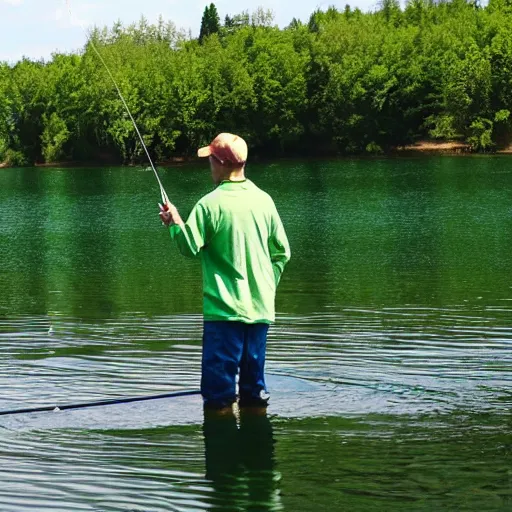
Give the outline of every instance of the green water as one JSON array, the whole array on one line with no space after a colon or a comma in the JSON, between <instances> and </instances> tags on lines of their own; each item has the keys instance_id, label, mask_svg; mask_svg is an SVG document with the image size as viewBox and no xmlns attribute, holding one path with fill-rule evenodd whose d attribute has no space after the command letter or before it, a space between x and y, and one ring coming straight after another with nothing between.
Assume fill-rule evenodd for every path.
<instances>
[{"instance_id":1,"label":"green water","mask_svg":"<svg viewBox=\"0 0 512 512\"><path fill-rule=\"evenodd\" d=\"M468 510L508 511L512 509L512 160L506 157L440 158L291 162L249 166L249 177L274 197L292 244L292 257L277 294L278 322L270 331L267 368L272 395L268 418L241 418L239 423L203 421L199 400L149 402L137 405L0 418L0 510L169 511L173 510L400 511ZM0 171L0 410L198 388L201 335L201 281L198 263L179 256L157 217L158 188L149 169L21 169ZM187 166L160 171L168 193L184 214L211 187L208 171L202 167Z\"/></svg>"}]
</instances>

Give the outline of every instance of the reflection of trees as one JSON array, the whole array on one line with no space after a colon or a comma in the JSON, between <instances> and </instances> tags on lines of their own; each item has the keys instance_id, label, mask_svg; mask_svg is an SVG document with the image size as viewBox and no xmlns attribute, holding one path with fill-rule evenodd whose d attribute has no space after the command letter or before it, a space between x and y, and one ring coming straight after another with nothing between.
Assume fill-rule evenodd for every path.
<instances>
[{"instance_id":1,"label":"reflection of trees","mask_svg":"<svg viewBox=\"0 0 512 512\"><path fill-rule=\"evenodd\" d=\"M203 429L205 445L206 478L212 482L215 492L211 497L212 510L245 510L272 511L282 510L278 489L276 487L276 479L273 429L270 421L266 415L257 415L241 410L239 427L233 413L223 417L205 413Z\"/></svg>"},{"instance_id":2,"label":"reflection of trees","mask_svg":"<svg viewBox=\"0 0 512 512\"><path fill-rule=\"evenodd\" d=\"M426 298L430 299L436 295L439 284L439 272L440 244L437 218L440 213L436 210L435 193L435 181L432 167L422 169L421 173L416 170L408 171L407 167L399 172L393 170L394 164L390 162L386 171L389 178L387 182L388 187L387 214L390 223L387 265L391 284L395 299L392 303L406 304L425 303Z\"/></svg>"},{"instance_id":3,"label":"reflection of trees","mask_svg":"<svg viewBox=\"0 0 512 512\"><path fill-rule=\"evenodd\" d=\"M163 314L178 312L201 312L201 269L197 261L187 261L174 251L169 237L158 221L156 204L158 197L153 194L153 176L144 172L132 172L120 169L109 171L102 169L82 169L55 173L51 183L52 202L50 220L46 230L48 245L48 273L52 289L60 291L58 295L52 296L53 310L79 317L110 317L128 311L144 311L150 314Z\"/></svg>"},{"instance_id":4,"label":"reflection of trees","mask_svg":"<svg viewBox=\"0 0 512 512\"><path fill-rule=\"evenodd\" d=\"M102 170L82 169L53 172L51 182L52 198L50 215L46 230L49 252L47 273L53 289L58 292L53 309L76 317L93 316L99 315L109 317L113 309L112 295L113 291L112 285L114 277L111 271L113 241L116 236L117 228L111 217L112 205L115 195L111 187L111 174Z\"/></svg>"},{"instance_id":5,"label":"reflection of trees","mask_svg":"<svg viewBox=\"0 0 512 512\"><path fill-rule=\"evenodd\" d=\"M340 161L316 163L309 167L302 166L294 182L290 192L291 223L290 236L295 248L288 276L289 281L283 280L282 299L285 311L321 311L326 306L339 306L413 302L418 292L425 292L423 278L432 284L430 273L436 245L431 214L433 187L432 179L420 172L396 172L396 161L383 159L361 160L348 159ZM303 295L305 300L301 302L301 294L293 293L296 288L307 291ZM297 202L296 197L301 197L299 208Z\"/></svg>"},{"instance_id":6,"label":"reflection of trees","mask_svg":"<svg viewBox=\"0 0 512 512\"><path fill-rule=\"evenodd\" d=\"M19 169L17 170L2 170L0 181L0 207L1 215L0 238L0 306L4 306L11 313L40 314L45 312L45 303L47 284L43 271L45 260L46 242L44 236L44 225L48 215L44 175L32 169Z\"/></svg>"},{"instance_id":7,"label":"reflection of trees","mask_svg":"<svg viewBox=\"0 0 512 512\"><path fill-rule=\"evenodd\" d=\"M511 261L502 255L510 253L509 199L507 195L509 174L492 172L505 161L497 158L445 158L430 160L343 160L336 162L288 163L266 166L251 164L248 177L274 197L292 245L292 259L285 272L277 296L277 310L281 313L308 314L334 307L380 304L427 304L452 303L481 296L487 290L494 298L506 296ZM151 173L136 169L106 169L58 170L20 169L2 171L0 178L0 206L2 221L0 228L0 304L10 313L45 314L49 311L77 317L111 317L135 311L143 315L200 314L202 306L200 261L181 257L157 217L158 192ZM184 216L197 200L211 189L209 172L202 164L200 169L184 168L162 170L162 178Z\"/></svg>"},{"instance_id":8,"label":"reflection of trees","mask_svg":"<svg viewBox=\"0 0 512 512\"><path fill-rule=\"evenodd\" d=\"M436 222L440 233L439 240L439 302L461 304L465 301L473 303L483 296L487 304L497 300L510 299L510 275L512 271L512 263L509 255L512 250L512 225L510 213L510 175L507 161L499 157L482 158L476 157L471 159L451 158L440 159L435 168L435 199L437 206Z\"/></svg>"},{"instance_id":9,"label":"reflection of trees","mask_svg":"<svg viewBox=\"0 0 512 512\"><path fill-rule=\"evenodd\" d=\"M327 184L323 174L325 164L317 162L299 163L288 164L286 171L282 171L281 165L271 166L264 170L260 166L250 168L249 176L259 186L273 197L286 230L292 248L292 258L286 269L280 284L277 296L277 307L280 312L308 312L312 310L320 310L329 302L332 284L331 275L333 262L331 256L333 248L328 246L330 223L323 221L329 214L328 194L326 190Z\"/></svg>"}]
</instances>

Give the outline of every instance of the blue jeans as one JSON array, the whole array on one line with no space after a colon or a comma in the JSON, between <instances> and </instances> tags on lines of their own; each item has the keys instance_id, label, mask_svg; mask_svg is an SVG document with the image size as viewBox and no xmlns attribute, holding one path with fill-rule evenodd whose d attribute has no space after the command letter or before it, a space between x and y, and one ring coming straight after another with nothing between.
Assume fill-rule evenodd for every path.
<instances>
[{"instance_id":1,"label":"blue jeans","mask_svg":"<svg viewBox=\"0 0 512 512\"><path fill-rule=\"evenodd\" d=\"M264 373L266 342L269 325L265 323L250 324L234 321L204 321L201 390L205 406L219 408L231 405L236 399L236 376L239 371L239 383L240 405L266 405L267 400Z\"/></svg>"}]
</instances>

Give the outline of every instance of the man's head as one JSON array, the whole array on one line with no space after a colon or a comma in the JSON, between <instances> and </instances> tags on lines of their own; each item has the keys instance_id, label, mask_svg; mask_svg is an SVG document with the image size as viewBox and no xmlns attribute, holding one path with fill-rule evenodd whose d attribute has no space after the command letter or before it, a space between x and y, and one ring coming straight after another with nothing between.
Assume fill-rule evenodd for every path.
<instances>
[{"instance_id":1,"label":"man's head","mask_svg":"<svg viewBox=\"0 0 512 512\"><path fill-rule=\"evenodd\" d=\"M213 181L217 184L226 179L244 179L244 169L248 153L247 143L240 137L236 135L228 133L220 133L209 145L198 150L198 157L209 157Z\"/></svg>"}]
</instances>

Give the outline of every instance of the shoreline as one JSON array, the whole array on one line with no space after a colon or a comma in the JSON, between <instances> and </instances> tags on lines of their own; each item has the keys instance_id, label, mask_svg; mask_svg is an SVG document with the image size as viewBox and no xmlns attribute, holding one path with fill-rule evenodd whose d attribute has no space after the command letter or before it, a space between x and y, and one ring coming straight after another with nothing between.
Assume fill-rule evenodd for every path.
<instances>
[{"instance_id":1,"label":"shoreline","mask_svg":"<svg viewBox=\"0 0 512 512\"><path fill-rule=\"evenodd\" d=\"M512 144L495 150L491 152L485 153L472 151L469 144L457 141L444 141L440 142L424 140L405 146L399 146L391 153L395 155L405 154L432 155L507 155L512 154Z\"/></svg>"},{"instance_id":2,"label":"shoreline","mask_svg":"<svg viewBox=\"0 0 512 512\"><path fill-rule=\"evenodd\" d=\"M36 162L30 165L24 166L12 166L5 162L0 162L0 169L29 167L42 168L86 168L88 167L93 168L97 167L101 168L106 167L137 167L145 165L149 165L149 162L136 164L124 164L120 162L95 160L96 161L68 161L44 163ZM178 166L199 161L199 158L187 157L177 157L161 162L154 162L155 166L165 167Z\"/></svg>"},{"instance_id":3,"label":"shoreline","mask_svg":"<svg viewBox=\"0 0 512 512\"><path fill-rule=\"evenodd\" d=\"M406 146L398 146L394 151L394 153L403 154L403 153L434 154L458 154L456 155L472 153L470 146L464 143L455 141L446 141L440 142L423 140Z\"/></svg>"},{"instance_id":4,"label":"shoreline","mask_svg":"<svg viewBox=\"0 0 512 512\"><path fill-rule=\"evenodd\" d=\"M409 145L398 146L390 151L385 153L375 155L371 154L349 155L327 155L310 157L306 157L297 155L282 157L267 157L269 158L255 156L251 161L258 162L268 160L272 161L287 160L295 158L310 159L314 159L337 158L341 159L348 158L367 158L413 156L426 156L443 155L447 156L476 155L482 154L487 155L512 155L512 145L497 150L491 153L479 153L473 152L468 144L455 141L445 141L441 142L429 141L420 141ZM72 161L62 161L64 162L35 163L27 167L48 168L75 168L98 167L112 166L119 167L136 167L145 164L130 164L126 165L118 162L92 161L88 162ZM178 167L184 165L201 161L198 157L176 157L160 162L155 162L155 165L161 167ZM7 162L0 162L0 169L15 168L15 166L8 165Z\"/></svg>"}]
</instances>

